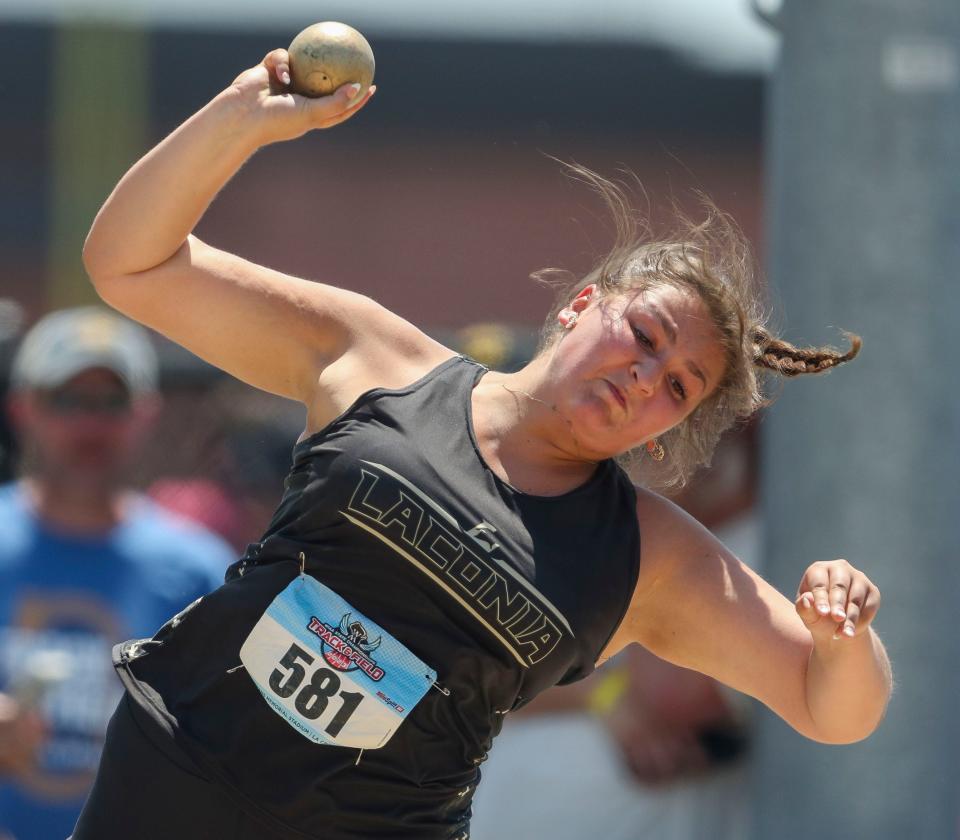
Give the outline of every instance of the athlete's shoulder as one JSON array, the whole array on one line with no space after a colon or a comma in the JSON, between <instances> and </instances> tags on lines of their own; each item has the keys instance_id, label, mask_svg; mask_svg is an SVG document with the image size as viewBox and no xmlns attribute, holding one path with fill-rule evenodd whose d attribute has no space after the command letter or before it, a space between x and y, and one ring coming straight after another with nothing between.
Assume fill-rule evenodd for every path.
<instances>
[{"instance_id":1,"label":"athlete's shoulder","mask_svg":"<svg viewBox=\"0 0 960 840\"><path fill-rule=\"evenodd\" d=\"M357 333L353 347L361 353L372 353L377 356L380 352L388 353L393 357L413 360L429 358L439 353L449 355L451 351L406 318L381 304L373 299L364 297L362 306L356 314L362 315L362 322L351 324Z\"/></svg>"},{"instance_id":2,"label":"athlete's shoulder","mask_svg":"<svg viewBox=\"0 0 960 840\"><path fill-rule=\"evenodd\" d=\"M635 487L636 501L636 513L638 521L646 534L662 533L666 535L674 532L678 529L684 531L698 526L697 521L677 504L660 494L644 487Z\"/></svg>"},{"instance_id":3,"label":"athlete's shoulder","mask_svg":"<svg viewBox=\"0 0 960 840\"><path fill-rule=\"evenodd\" d=\"M378 341L359 346L327 365L318 379L314 398L307 408L306 436L312 435L340 416L364 394L381 389L394 390L403 389L420 381L448 361L458 357L455 351L430 338L407 322L402 322L394 334L394 341Z\"/></svg>"},{"instance_id":4,"label":"athlete's shoulder","mask_svg":"<svg viewBox=\"0 0 960 840\"><path fill-rule=\"evenodd\" d=\"M677 504L657 493L644 488L638 488L636 509L638 525L642 536L642 564L649 572L652 568L677 569L679 560L687 560L707 555L714 551L718 544L717 538L693 516Z\"/></svg>"}]
</instances>

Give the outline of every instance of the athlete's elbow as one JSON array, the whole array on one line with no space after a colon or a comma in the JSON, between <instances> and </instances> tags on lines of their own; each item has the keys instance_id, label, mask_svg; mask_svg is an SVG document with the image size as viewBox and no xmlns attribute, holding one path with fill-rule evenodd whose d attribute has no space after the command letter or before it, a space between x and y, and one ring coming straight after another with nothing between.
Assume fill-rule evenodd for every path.
<instances>
[{"instance_id":1,"label":"athlete's elbow","mask_svg":"<svg viewBox=\"0 0 960 840\"><path fill-rule=\"evenodd\" d=\"M107 268L108 262L101 244L93 229L87 235L82 251L82 262L87 275L94 287L100 292L99 284L108 274Z\"/></svg>"},{"instance_id":2,"label":"athlete's elbow","mask_svg":"<svg viewBox=\"0 0 960 840\"><path fill-rule=\"evenodd\" d=\"M192 236L171 251L154 249L151 243L136 241L124 236L123 231L111 230L109 226L100 222L99 217L94 222L85 240L81 256L87 275L102 298L113 305L112 296L120 292L125 285L123 281L164 265L188 248Z\"/></svg>"},{"instance_id":3,"label":"athlete's elbow","mask_svg":"<svg viewBox=\"0 0 960 840\"><path fill-rule=\"evenodd\" d=\"M84 263L88 277L101 300L110 307L121 311L123 310L122 295L125 277L111 274L103 270L101 266L88 262L85 256Z\"/></svg>"},{"instance_id":4,"label":"athlete's elbow","mask_svg":"<svg viewBox=\"0 0 960 840\"><path fill-rule=\"evenodd\" d=\"M876 729L879 724L866 728L860 727L835 731L821 731L813 734L806 733L810 739L822 744L836 746L851 745L866 740Z\"/></svg>"},{"instance_id":5,"label":"athlete's elbow","mask_svg":"<svg viewBox=\"0 0 960 840\"><path fill-rule=\"evenodd\" d=\"M112 298L116 291L117 281L122 278L125 272L120 268L116 247L112 246L108 240L98 229L96 223L87 236L82 251L82 261L87 275L98 294L107 303L113 306Z\"/></svg>"},{"instance_id":6,"label":"athlete's elbow","mask_svg":"<svg viewBox=\"0 0 960 840\"><path fill-rule=\"evenodd\" d=\"M872 714L865 714L843 720L814 722L808 727L794 727L807 737L820 743L839 746L857 743L865 740L873 734L880 725L885 714L886 706Z\"/></svg>"}]
</instances>

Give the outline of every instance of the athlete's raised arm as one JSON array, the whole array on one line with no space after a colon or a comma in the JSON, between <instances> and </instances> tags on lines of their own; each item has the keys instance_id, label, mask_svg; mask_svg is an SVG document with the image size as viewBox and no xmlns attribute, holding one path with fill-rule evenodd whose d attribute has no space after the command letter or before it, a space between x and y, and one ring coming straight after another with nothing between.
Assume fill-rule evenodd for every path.
<instances>
[{"instance_id":1,"label":"athlete's raised arm","mask_svg":"<svg viewBox=\"0 0 960 840\"><path fill-rule=\"evenodd\" d=\"M101 297L116 309L151 327L220 368L261 389L313 404L319 375L327 364L355 351L370 358L369 367L382 362L377 353L389 349L394 358L437 355L436 345L405 321L362 295L273 271L207 245L190 233L214 197L248 158L261 146L298 137L310 130L332 127L355 115L374 93L347 84L329 96L310 100L287 92L289 67L286 50L275 50L256 66L241 73L234 82L143 157L122 178L97 215L84 248L84 263Z\"/></svg>"}]
</instances>

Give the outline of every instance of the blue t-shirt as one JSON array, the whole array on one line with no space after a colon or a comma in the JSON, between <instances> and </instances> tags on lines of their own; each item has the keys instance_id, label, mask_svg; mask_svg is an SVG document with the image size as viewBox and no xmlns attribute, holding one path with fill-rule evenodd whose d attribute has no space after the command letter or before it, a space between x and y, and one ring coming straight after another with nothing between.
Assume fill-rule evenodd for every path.
<instances>
[{"instance_id":1,"label":"blue t-shirt","mask_svg":"<svg viewBox=\"0 0 960 840\"><path fill-rule=\"evenodd\" d=\"M0 486L0 689L12 689L44 671L61 671L61 679L44 695L39 707L50 731L37 770L19 781L0 780L0 827L18 840L61 840L71 833L96 771L106 723L123 691L111 665L111 645L125 639L152 636L165 621L195 599L220 585L226 567L235 559L232 549L213 533L165 511L143 496L129 503L124 521L103 536L83 537L54 532L38 519L18 483Z\"/></svg>"}]
</instances>

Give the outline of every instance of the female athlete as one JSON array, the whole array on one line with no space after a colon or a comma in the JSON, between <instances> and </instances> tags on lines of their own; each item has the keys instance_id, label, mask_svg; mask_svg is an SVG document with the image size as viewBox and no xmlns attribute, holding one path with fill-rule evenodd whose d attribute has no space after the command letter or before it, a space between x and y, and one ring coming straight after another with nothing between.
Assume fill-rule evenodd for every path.
<instances>
[{"instance_id":1,"label":"female athlete","mask_svg":"<svg viewBox=\"0 0 960 840\"><path fill-rule=\"evenodd\" d=\"M721 213L690 227L684 240L621 242L596 270L573 286L549 318L540 350L523 370L505 375L464 359L363 295L263 268L199 241L191 232L215 195L258 148L342 123L364 107L374 92L350 86L311 101L289 93L288 54L278 49L248 71L130 168L101 209L84 248L85 265L105 301L253 386L303 402L308 415L277 512L263 537L229 571L224 585L170 620L154 638L119 645L113 658L127 691L111 723L98 776L73 838L321 838L325 840L466 838L479 768L505 715L551 685L577 680L626 645L637 643L669 661L700 671L759 699L809 739L842 744L869 736L883 716L892 680L883 647L870 626L881 602L877 586L846 560L817 561L803 572L792 602L735 559L707 530L647 486L681 480L708 457L721 431L761 405L759 376L823 371L857 353L795 348L769 334L748 291L741 244ZM615 187L585 170L579 170L622 216ZM637 452L644 486L635 487L620 463Z\"/></svg>"}]
</instances>

